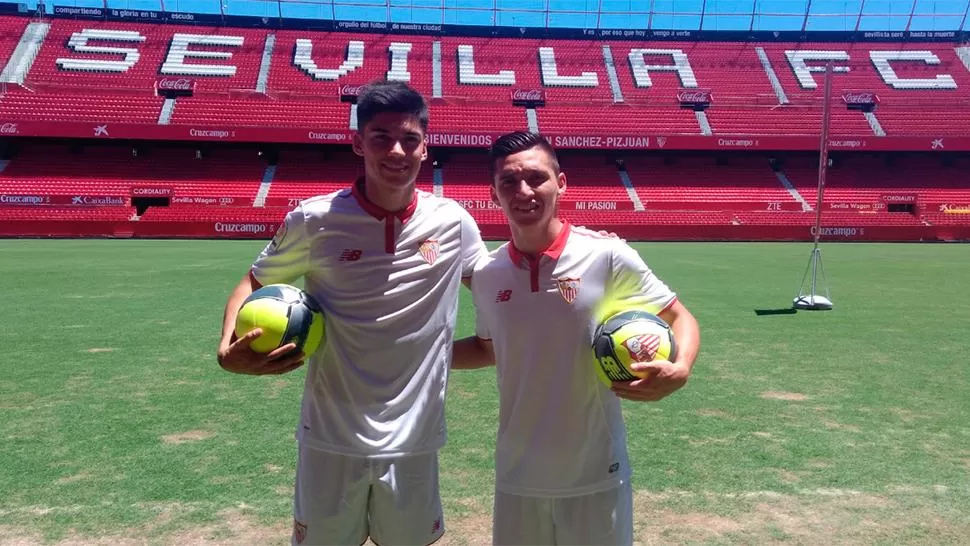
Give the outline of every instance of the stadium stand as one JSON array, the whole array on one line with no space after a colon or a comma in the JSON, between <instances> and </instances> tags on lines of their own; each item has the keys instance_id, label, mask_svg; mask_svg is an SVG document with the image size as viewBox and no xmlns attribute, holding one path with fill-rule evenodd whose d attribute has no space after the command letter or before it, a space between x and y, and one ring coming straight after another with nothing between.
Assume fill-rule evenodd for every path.
<instances>
[{"instance_id":1,"label":"stadium stand","mask_svg":"<svg viewBox=\"0 0 970 546\"><path fill-rule=\"evenodd\" d=\"M0 143L0 236L270 237L287 209L300 199L345 188L363 169L348 145L356 122L352 89L378 77L407 81L430 98L430 155L417 180L420 189L455 199L472 213L489 237L506 236L502 215L489 200L486 148L498 134L517 129L536 128L554 140L570 184L560 214L572 222L641 239L807 240L814 225L822 92L820 68L828 58L835 62L832 154L823 212L826 237L837 240L970 240L969 140L964 133L970 114L964 90L970 87L970 53L958 43L837 42L803 43L577 40L307 31L0 16ZM850 90L872 95L878 106L870 113L848 108L838 98ZM682 108L677 93L703 89L706 104ZM166 77L177 78L185 92L159 95L155 87ZM515 92L540 98L512 104ZM92 139L121 139L112 145Z\"/></svg>"},{"instance_id":2,"label":"stadium stand","mask_svg":"<svg viewBox=\"0 0 970 546\"><path fill-rule=\"evenodd\" d=\"M131 148L111 146L97 146L81 152L72 152L67 146L41 146L25 148L0 174L0 192L15 192L39 195L131 195L134 187L162 187L170 189L172 195L183 198L236 198L250 206L256 195L265 166L255 155L215 149L207 151L204 158L195 159L196 150L189 148L155 148L134 158Z\"/></svg>"}]
</instances>

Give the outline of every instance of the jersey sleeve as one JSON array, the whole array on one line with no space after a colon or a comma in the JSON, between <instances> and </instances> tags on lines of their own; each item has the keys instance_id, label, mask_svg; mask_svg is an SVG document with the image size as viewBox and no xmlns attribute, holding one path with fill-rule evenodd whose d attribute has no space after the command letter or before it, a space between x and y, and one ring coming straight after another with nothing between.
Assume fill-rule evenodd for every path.
<instances>
[{"instance_id":1,"label":"jersey sleeve","mask_svg":"<svg viewBox=\"0 0 970 546\"><path fill-rule=\"evenodd\" d=\"M462 207L458 206L460 210L459 214L461 221L461 245L462 277L471 277L476 264L488 255L488 251L482 239L479 227L475 221L467 211Z\"/></svg>"},{"instance_id":2,"label":"jersey sleeve","mask_svg":"<svg viewBox=\"0 0 970 546\"><path fill-rule=\"evenodd\" d=\"M475 333L478 338L486 340L491 340L492 336L485 317L480 308L476 306L476 320Z\"/></svg>"},{"instance_id":3,"label":"jersey sleeve","mask_svg":"<svg viewBox=\"0 0 970 546\"><path fill-rule=\"evenodd\" d=\"M635 307L644 309L654 314L658 314L674 303L677 299L677 295L660 279L653 272L636 251L624 242L619 242L613 247L612 257L612 298L615 304L624 307Z\"/></svg>"},{"instance_id":4,"label":"jersey sleeve","mask_svg":"<svg viewBox=\"0 0 970 546\"><path fill-rule=\"evenodd\" d=\"M475 310L475 334L479 339L492 340L492 335L489 326L488 326L487 315L483 308L480 292L475 290L475 282L473 279L472 284L472 288L473 302Z\"/></svg>"},{"instance_id":5,"label":"jersey sleeve","mask_svg":"<svg viewBox=\"0 0 970 546\"><path fill-rule=\"evenodd\" d=\"M297 207L287 215L273 238L262 251L253 263L251 271L253 278L262 285L281 283L289 284L308 273L309 269L309 240L307 233L305 216L302 207Z\"/></svg>"}]
</instances>

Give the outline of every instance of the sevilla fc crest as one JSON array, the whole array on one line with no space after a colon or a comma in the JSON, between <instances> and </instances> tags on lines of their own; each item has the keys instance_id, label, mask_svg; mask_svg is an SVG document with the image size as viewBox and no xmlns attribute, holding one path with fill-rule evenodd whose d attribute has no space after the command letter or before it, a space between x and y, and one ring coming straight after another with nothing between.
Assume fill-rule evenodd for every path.
<instances>
[{"instance_id":1,"label":"sevilla fc crest","mask_svg":"<svg viewBox=\"0 0 970 546\"><path fill-rule=\"evenodd\" d=\"M439 243L435 240L428 240L420 244L419 249L420 253L424 259L428 264L433 265L437 258L440 250Z\"/></svg>"},{"instance_id":2,"label":"sevilla fc crest","mask_svg":"<svg viewBox=\"0 0 970 546\"><path fill-rule=\"evenodd\" d=\"M577 298L580 284L580 279L576 278L566 278L562 279L558 279L557 281L559 292L567 303L571 304Z\"/></svg>"},{"instance_id":3,"label":"sevilla fc crest","mask_svg":"<svg viewBox=\"0 0 970 546\"><path fill-rule=\"evenodd\" d=\"M650 362L655 358L660 345L660 336L652 334L640 334L627 339L623 344L629 352L633 360L637 362Z\"/></svg>"}]
</instances>

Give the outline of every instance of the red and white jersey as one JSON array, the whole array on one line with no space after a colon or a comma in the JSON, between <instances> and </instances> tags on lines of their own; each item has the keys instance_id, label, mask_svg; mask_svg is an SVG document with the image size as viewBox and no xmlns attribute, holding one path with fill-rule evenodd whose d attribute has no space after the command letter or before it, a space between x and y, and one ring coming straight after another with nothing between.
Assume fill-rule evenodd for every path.
<instances>
[{"instance_id":1,"label":"red and white jersey","mask_svg":"<svg viewBox=\"0 0 970 546\"><path fill-rule=\"evenodd\" d=\"M496 453L496 487L503 492L517 495L558 497L585 494L613 487L629 479L630 473L620 401L596 376L591 347L597 308L607 295L659 314L676 300L675 294L651 272L638 253L623 241L566 224L556 241L534 261L522 254L510 243L502 246L475 267L472 287L477 313L477 336L491 340L495 351L500 399L500 420Z\"/></svg>"},{"instance_id":2,"label":"red and white jersey","mask_svg":"<svg viewBox=\"0 0 970 546\"><path fill-rule=\"evenodd\" d=\"M326 343L309 361L297 438L311 447L336 453L373 458L389 457L433 451L443 446L446 439L444 404L462 276L471 276L475 263L488 255L474 219L456 202L419 191L405 211L389 213L368 201L356 183L352 188L306 200L288 215L276 238L267 245L252 266L252 275L260 284L290 283L304 276L305 288L322 306L326 325Z\"/></svg>"}]
</instances>

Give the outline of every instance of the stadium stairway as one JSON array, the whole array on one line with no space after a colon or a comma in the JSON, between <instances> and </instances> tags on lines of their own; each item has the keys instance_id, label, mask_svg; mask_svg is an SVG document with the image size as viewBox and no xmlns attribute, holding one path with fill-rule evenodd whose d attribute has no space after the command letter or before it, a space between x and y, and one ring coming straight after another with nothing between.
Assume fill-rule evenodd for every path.
<instances>
[{"instance_id":1,"label":"stadium stairway","mask_svg":"<svg viewBox=\"0 0 970 546\"><path fill-rule=\"evenodd\" d=\"M50 28L50 24L41 22L32 22L27 25L27 30L23 33L0 76L0 82L8 83L23 84L25 78L37 56Z\"/></svg>"},{"instance_id":2,"label":"stadium stairway","mask_svg":"<svg viewBox=\"0 0 970 546\"><path fill-rule=\"evenodd\" d=\"M264 207L266 198L271 189L273 179L275 175L277 167L275 164L271 164L266 167L260 186L253 203L253 207Z\"/></svg>"},{"instance_id":3,"label":"stadium stairway","mask_svg":"<svg viewBox=\"0 0 970 546\"><path fill-rule=\"evenodd\" d=\"M805 200L782 183L772 170L767 157L735 157L727 164L721 164L711 156L690 154L678 157L665 157L654 155L630 155L624 158L625 170L628 174L631 186L646 210L669 210L673 207L678 207L682 210L714 210L720 206L745 206L750 210L804 210Z\"/></svg>"},{"instance_id":4,"label":"stadium stairway","mask_svg":"<svg viewBox=\"0 0 970 546\"><path fill-rule=\"evenodd\" d=\"M802 204L802 209L805 211L809 211L814 210L812 206L800 193L788 179L784 172L777 170L775 174L779 181L786 189L790 193L794 199Z\"/></svg>"}]
</instances>

